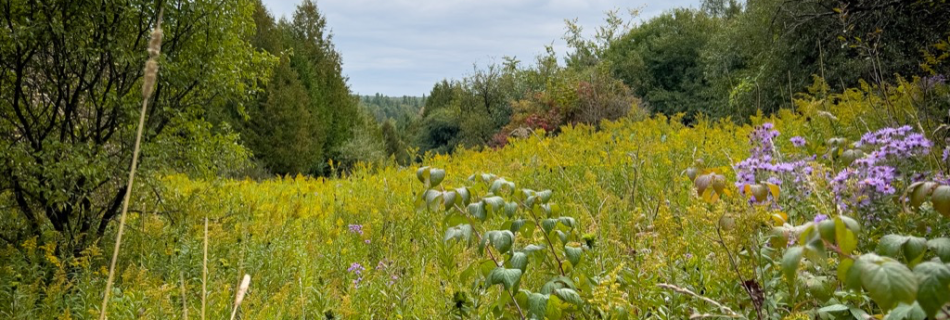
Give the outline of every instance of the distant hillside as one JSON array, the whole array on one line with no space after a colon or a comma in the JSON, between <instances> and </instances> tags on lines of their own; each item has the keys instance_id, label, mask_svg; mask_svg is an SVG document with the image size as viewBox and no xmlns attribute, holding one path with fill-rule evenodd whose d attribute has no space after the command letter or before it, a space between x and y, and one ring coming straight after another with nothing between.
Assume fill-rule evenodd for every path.
<instances>
[{"instance_id":1,"label":"distant hillside","mask_svg":"<svg viewBox=\"0 0 950 320\"><path fill-rule=\"evenodd\" d=\"M404 118L412 118L417 116L424 105L426 97L414 97L412 96L390 97L378 93L374 95L359 95L360 105L376 118L377 121L382 122L388 119L394 119L398 121Z\"/></svg>"}]
</instances>

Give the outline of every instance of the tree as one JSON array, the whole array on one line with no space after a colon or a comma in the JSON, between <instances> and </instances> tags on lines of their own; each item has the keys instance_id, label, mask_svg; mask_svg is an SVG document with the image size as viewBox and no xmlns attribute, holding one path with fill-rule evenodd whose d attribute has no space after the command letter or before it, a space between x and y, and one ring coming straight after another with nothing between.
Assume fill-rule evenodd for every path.
<instances>
[{"instance_id":1,"label":"tree","mask_svg":"<svg viewBox=\"0 0 950 320\"><path fill-rule=\"evenodd\" d=\"M18 216L4 214L3 222L18 225L20 231L2 238L15 241L27 236L43 236L47 230L55 231L65 252L76 252L100 238L118 211L126 186L123 181L129 170L134 123L137 119L148 35L159 11L154 1L39 1L13 0L1 4L0 61L0 135L0 190L11 192ZM183 126L202 127L201 115L247 97L247 93L257 90L258 80L266 77L271 61L268 55L256 52L244 39L250 34L252 6L244 1L180 1L163 1L165 33L158 82L148 110L143 149L158 153L143 153L143 176L161 165L153 165L175 151L150 147L165 139L164 132L187 133L191 130L170 130Z\"/></svg>"},{"instance_id":2,"label":"tree","mask_svg":"<svg viewBox=\"0 0 950 320\"><path fill-rule=\"evenodd\" d=\"M264 6L257 0L254 16L257 28L255 34L250 39L259 49L281 57L281 61L263 95L243 113L234 111L225 121L234 122L246 139L257 160L275 174L294 174L298 173L324 175L329 173L328 160L340 157L341 147L355 137L355 130L359 125L358 97L352 96L342 72L341 57L332 44L332 36L326 30L326 20L313 1L305 0L297 8L291 21L283 20L276 24Z\"/></svg>"},{"instance_id":3,"label":"tree","mask_svg":"<svg viewBox=\"0 0 950 320\"><path fill-rule=\"evenodd\" d=\"M669 114L685 112L689 120L694 114L707 112L712 98L704 88L708 86L700 58L700 54L710 37L720 27L717 20L700 11L689 9L675 9L651 20L633 29L611 44L605 55L613 68L615 76L619 78L647 103L653 111Z\"/></svg>"}]
</instances>

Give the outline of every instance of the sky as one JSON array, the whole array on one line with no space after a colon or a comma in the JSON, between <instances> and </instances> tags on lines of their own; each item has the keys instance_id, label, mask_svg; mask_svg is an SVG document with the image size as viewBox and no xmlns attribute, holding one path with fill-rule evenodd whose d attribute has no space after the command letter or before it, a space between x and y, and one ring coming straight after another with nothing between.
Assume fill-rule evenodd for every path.
<instances>
[{"instance_id":1,"label":"sky","mask_svg":"<svg viewBox=\"0 0 950 320\"><path fill-rule=\"evenodd\" d=\"M494 62L501 63L504 56L512 56L528 64L550 44L562 58L567 49L562 38L565 31L565 19L577 19L587 36L591 36L596 28L604 24L605 11L619 8L626 19L626 9L641 8L641 13L635 21L642 21L675 7L698 7L700 0L430 0L316 0L318 8L325 18L333 36L333 43L342 56L344 73L353 92L364 95L379 93L390 96L420 96L429 92L435 83L444 79L460 79L472 73L474 64L483 67ZM290 18L300 0L262 0L273 16Z\"/></svg>"}]
</instances>

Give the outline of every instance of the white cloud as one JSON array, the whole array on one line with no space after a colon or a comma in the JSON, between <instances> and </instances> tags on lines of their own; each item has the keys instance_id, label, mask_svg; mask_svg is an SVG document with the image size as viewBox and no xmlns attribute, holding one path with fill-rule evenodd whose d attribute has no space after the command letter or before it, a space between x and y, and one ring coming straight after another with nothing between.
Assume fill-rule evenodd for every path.
<instances>
[{"instance_id":1,"label":"white cloud","mask_svg":"<svg viewBox=\"0 0 950 320\"><path fill-rule=\"evenodd\" d=\"M544 50L545 45L554 44L557 52L563 53L566 49L561 38L564 33L564 20L576 18L588 34L602 24L605 11L617 8L622 9L644 7L641 18L648 18L675 7L698 6L699 0L652 1L644 0L413 0L319 0L317 4L333 34L334 44L343 57L343 70L353 91L362 94L381 93L394 96L427 94L434 83L444 78L460 78L471 72L473 63L483 65L499 60L504 56L515 56L524 61L530 61ZM290 19L299 0L262 0L274 15Z\"/></svg>"}]
</instances>

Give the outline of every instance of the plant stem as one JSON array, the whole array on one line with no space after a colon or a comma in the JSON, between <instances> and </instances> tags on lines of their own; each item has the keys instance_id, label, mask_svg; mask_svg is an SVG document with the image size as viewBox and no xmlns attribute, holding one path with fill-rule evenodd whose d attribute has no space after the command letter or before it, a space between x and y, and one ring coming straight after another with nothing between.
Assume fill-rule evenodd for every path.
<instances>
[{"instance_id":1,"label":"plant stem","mask_svg":"<svg viewBox=\"0 0 950 320\"><path fill-rule=\"evenodd\" d=\"M131 165L123 202L113 255L112 256L107 282L100 311L100 320L105 320L107 317L107 311L108 303L114 280L116 264L121 245L121 242L126 220L129 204L134 183L135 174L137 167L147 108L150 92L143 92L143 100L138 124ZM155 29L160 31L162 18L160 11ZM156 57L150 57L151 60Z\"/></svg>"},{"instance_id":2,"label":"plant stem","mask_svg":"<svg viewBox=\"0 0 950 320\"><path fill-rule=\"evenodd\" d=\"M206 300L207 291L206 287L207 281L207 274L208 270L207 266L208 236L208 219L209 218L205 217L204 226L204 232L203 255L202 282L202 301L201 316L202 320L205 320Z\"/></svg>"}]
</instances>

